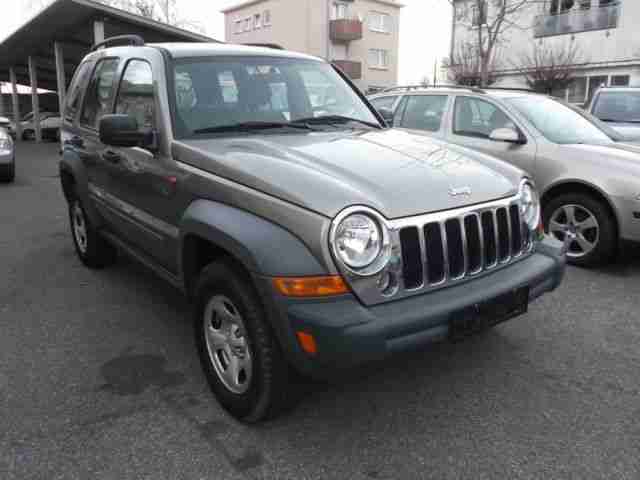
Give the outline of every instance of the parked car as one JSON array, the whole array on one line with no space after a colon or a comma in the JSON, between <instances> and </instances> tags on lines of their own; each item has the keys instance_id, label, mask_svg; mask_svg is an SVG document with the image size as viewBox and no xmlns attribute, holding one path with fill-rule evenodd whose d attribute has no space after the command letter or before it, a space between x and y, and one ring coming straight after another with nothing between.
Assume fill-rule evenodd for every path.
<instances>
[{"instance_id":1,"label":"parked car","mask_svg":"<svg viewBox=\"0 0 640 480\"><path fill-rule=\"evenodd\" d=\"M59 113L44 111L40 113L40 121L41 131L43 139L55 140L59 140L60 136L61 118ZM22 140L31 140L35 139L35 134L34 115L32 111L24 116L21 122ZM10 133L14 139L16 136L16 130L15 125L12 121L10 128Z\"/></svg>"},{"instance_id":2,"label":"parked car","mask_svg":"<svg viewBox=\"0 0 640 480\"><path fill-rule=\"evenodd\" d=\"M0 117L0 182L7 183L13 182L15 177L15 150L13 141L8 132L5 128L1 126L2 124L3 117Z\"/></svg>"},{"instance_id":3,"label":"parked car","mask_svg":"<svg viewBox=\"0 0 640 480\"><path fill-rule=\"evenodd\" d=\"M454 88L432 88L414 92L396 91L372 97L371 103L379 108L388 121L401 128L473 149L502 159L530 173L541 191L545 229L558 239L569 242L568 258L571 263L582 266L593 266L605 263L612 258L621 240L640 241L640 148L626 143L626 138L583 110L547 96L521 91Z\"/></svg>"},{"instance_id":4,"label":"parked car","mask_svg":"<svg viewBox=\"0 0 640 480\"><path fill-rule=\"evenodd\" d=\"M541 234L539 199L533 182L522 171L496 159L440 141L384 128L384 122L348 78L324 60L283 50L223 44L145 44L138 36L106 40L82 61L69 88L62 131L61 185L68 203L72 238L79 258L88 268L102 268L114 262L117 249L134 257L186 293L193 302L195 339L204 371L217 400L236 417L250 423L279 413L293 397L289 389L291 367L311 376L329 377L338 370L366 363L446 337L458 339L525 312L530 301L560 285L564 270L563 244ZM327 97L331 108L321 105L314 87L320 81L333 87Z\"/></svg>"},{"instance_id":5,"label":"parked car","mask_svg":"<svg viewBox=\"0 0 640 480\"><path fill-rule=\"evenodd\" d=\"M640 140L640 87L602 87L596 93L588 108L590 113L620 133L626 140L635 142Z\"/></svg>"}]
</instances>

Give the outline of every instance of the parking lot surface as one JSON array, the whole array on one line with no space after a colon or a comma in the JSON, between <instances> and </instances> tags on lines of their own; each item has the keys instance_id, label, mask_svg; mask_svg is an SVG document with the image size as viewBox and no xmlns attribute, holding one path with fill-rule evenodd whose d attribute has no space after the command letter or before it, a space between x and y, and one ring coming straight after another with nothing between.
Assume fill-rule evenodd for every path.
<instances>
[{"instance_id":1,"label":"parking lot surface","mask_svg":"<svg viewBox=\"0 0 640 480\"><path fill-rule=\"evenodd\" d=\"M68 228L67 214L57 175L56 144L19 144L17 154L17 179L13 185L0 185L0 479L412 479L416 478L459 479L640 479L640 248L627 248L618 263L595 272L570 268L563 287L533 304L528 314L463 343L434 345L420 352L399 356L386 364L330 385L320 384L305 388L305 397L290 415L252 428L236 423L218 406L205 383L194 348L188 306L182 295L127 258L105 271L87 271L75 256Z\"/></svg>"}]
</instances>

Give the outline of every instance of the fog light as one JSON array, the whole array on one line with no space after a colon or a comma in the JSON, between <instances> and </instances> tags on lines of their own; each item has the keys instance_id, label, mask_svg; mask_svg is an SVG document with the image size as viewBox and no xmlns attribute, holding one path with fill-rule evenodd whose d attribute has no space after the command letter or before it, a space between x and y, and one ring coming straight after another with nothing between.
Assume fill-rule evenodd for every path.
<instances>
[{"instance_id":1,"label":"fog light","mask_svg":"<svg viewBox=\"0 0 640 480\"><path fill-rule=\"evenodd\" d=\"M315 339L311 334L301 331L296 332L300 345L305 352L311 355L317 354L317 345Z\"/></svg>"}]
</instances>

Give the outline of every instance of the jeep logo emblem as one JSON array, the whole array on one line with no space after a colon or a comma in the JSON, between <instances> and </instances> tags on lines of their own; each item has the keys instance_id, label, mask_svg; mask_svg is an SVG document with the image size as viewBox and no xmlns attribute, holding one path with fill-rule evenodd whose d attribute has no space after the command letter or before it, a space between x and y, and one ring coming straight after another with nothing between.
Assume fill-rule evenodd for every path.
<instances>
[{"instance_id":1,"label":"jeep logo emblem","mask_svg":"<svg viewBox=\"0 0 640 480\"><path fill-rule=\"evenodd\" d=\"M453 187L449 188L448 192L450 196L454 197L461 196L471 196L472 192L470 187L466 186L462 187L455 188Z\"/></svg>"}]
</instances>

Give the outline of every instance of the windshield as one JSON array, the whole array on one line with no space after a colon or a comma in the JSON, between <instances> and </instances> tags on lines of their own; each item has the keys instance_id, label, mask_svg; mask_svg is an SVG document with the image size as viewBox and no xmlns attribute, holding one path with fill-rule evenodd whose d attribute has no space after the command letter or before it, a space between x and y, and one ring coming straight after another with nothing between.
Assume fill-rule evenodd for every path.
<instances>
[{"instance_id":1,"label":"windshield","mask_svg":"<svg viewBox=\"0 0 640 480\"><path fill-rule=\"evenodd\" d=\"M640 123L640 91L628 92L617 91L607 92L600 92L597 98L593 111L594 115L603 121Z\"/></svg>"},{"instance_id":2,"label":"windshield","mask_svg":"<svg viewBox=\"0 0 640 480\"><path fill-rule=\"evenodd\" d=\"M559 144L578 144L609 143L617 139L615 133L602 124L598 124L596 119L569 106L560 102L546 97L531 96L506 99L506 102L513 106L525 117L550 141Z\"/></svg>"},{"instance_id":3,"label":"windshield","mask_svg":"<svg viewBox=\"0 0 640 480\"><path fill-rule=\"evenodd\" d=\"M332 128L363 127L364 122L380 125L375 116L349 85L327 63L311 60L270 57L208 57L176 61L174 68L175 127L178 138L193 137L217 131L227 134L237 131L246 131L258 122L269 122L275 128L296 120L328 118L327 123ZM355 121L335 121L338 116ZM302 133L304 129L290 129Z\"/></svg>"}]
</instances>

